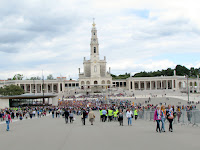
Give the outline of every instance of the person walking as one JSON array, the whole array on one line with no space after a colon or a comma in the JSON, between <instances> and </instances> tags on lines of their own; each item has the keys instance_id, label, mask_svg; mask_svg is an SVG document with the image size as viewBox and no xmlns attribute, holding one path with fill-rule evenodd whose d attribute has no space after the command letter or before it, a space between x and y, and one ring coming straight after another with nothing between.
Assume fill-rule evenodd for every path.
<instances>
[{"instance_id":1,"label":"person walking","mask_svg":"<svg viewBox=\"0 0 200 150\"><path fill-rule=\"evenodd\" d=\"M120 126L123 126L123 113L121 109L119 109L118 115L118 119Z\"/></svg>"},{"instance_id":2,"label":"person walking","mask_svg":"<svg viewBox=\"0 0 200 150\"><path fill-rule=\"evenodd\" d=\"M136 107L134 111L135 120L137 120L138 116L138 109Z\"/></svg>"},{"instance_id":3,"label":"person walking","mask_svg":"<svg viewBox=\"0 0 200 150\"><path fill-rule=\"evenodd\" d=\"M54 108L52 111L52 118L54 118Z\"/></svg>"},{"instance_id":4,"label":"person walking","mask_svg":"<svg viewBox=\"0 0 200 150\"><path fill-rule=\"evenodd\" d=\"M102 111L102 122L105 122L106 120L107 111L104 109Z\"/></svg>"},{"instance_id":5,"label":"person walking","mask_svg":"<svg viewBox=\"0 0 200 150\"><path fill-rule=\"evenodd\" d=\"M165 126L166 114L166 110L164 105L162 105L161 108L162 116L161 117L162 127L162 131L165 132Z\"/></svg>"},{"instance_id":6,"label":"person walking","mask_svg":"<svg viewBox=\"0 0 200 150\"><path fill-rule=\"evenodd\" d=\"M128 127L129 125L132 126L132 122L133 114L131 110L129 109L128 108L126 115L126 116L128 120Z\"/></svg>"},{"instance_id":7,"label":"person walking","mask_svg":"<svg viewBox=\"0 0 200 150\"><path fill-rule=\"evenodd\" d=\"M118 114L119 113L115 110L113 113L114 119L114 121L117 121L118 117L117 113Z\"/></svg>"},{"instance_id":8,"label":"person walking","mask_svg":"<svg viewBox=\"0 0 200 150\"><path fill-rule=\"evenodd\" d=\"M176 112L177 110L178 123L180 122L180 118L182 113L180 107L181 106L178 106Z\"/></svg>"},{"instance_id":9,"label":"person walking","mask_svg":"<svg viewBox=\"0 0 200 150\"><path fill-rule=\"evenodd\" d=\"M69 114L70 122L71 123L73 123L73 112L70 110Z\"/></svg>"},{"instance_id":10,"label":"person walking","mask_svg":"<svg viewBox=\"0 0 200 150\"><path fill-rule=\"evenodd\" d=\"M85 119L87 115L87 113L85 109L83 109L83 113L82 116L83 114L82 119L83 125L85 125Z\"/></svg>"},{"instance_id":11,"label":"person walking","mask_svg":"<svg viewBox=\"0 0 200 150\"><path fill-rule=\"evenodd\" d=\"M157 107L154 114L154 123L156 120L157 124L156 130L158 133L158 129L161 134L160 124L162 113L161 108L160 110L160 106L157 106Z\"/></svg>"},{"instance_id":12,"label":"person walking","mask_svg":"<svg viewBox=\"0 0 200 150\"><path fill-rule=\"evenodd\" d=\"M100 122L103 122L103 115L101 107L99 110L100 116Z\"/></svg>"},{"instance_id":13,"label":"person walking","mask_svg":"<svg viewBox=\"0 0 200 150\"><path fill-rule=\"evenodd\" d=\"M173 107L172 109L171 105L168 105L167 117L169 122L169 131L173 132L173 129L172 124L174 116L173 113Z\"/></svg>"},{"instance_id":14,"label":"person walking","mask_svg":"<svg viewBox=\"0 0 200 150\"><path fill-rule=\"evenodd\" d=\"M92 126L95 118L95 115L92 109L90 109L89 116L89 120L91 123Z\"/></svg>"},{"instance_id":15,"label":"person walking","mask_svg":"<svg viewBox=\"0 0 200 150\"><path fill-rule=\"evenodd\" d=\"M67 123L68 123L69 111L66 109L64 113L65 121Z\"/></svg>"},{"instance_id":16,"label":"person walking","mask_svg":"<svg viewBox=\"0 0 200 150\"><path fill-rule=\"evenodd\" d=\"M108 123L110 121L111 123L113 116L113 110L112 109L108 109Z\"/></svg>"},{"instance_id":17,"label":"person walking","mask_svg":"<svg viewBox=\"0 0 200 150\"><path fill-rule=\"evenodd\" d=\"M8 111L6 111L6 113L4 117L6 121L7 127L8 128L5 130L9 131L10 129L9 124L11 123L9 122L13 122L12 121L11 117Z\"/></svg>"}]
</instances>

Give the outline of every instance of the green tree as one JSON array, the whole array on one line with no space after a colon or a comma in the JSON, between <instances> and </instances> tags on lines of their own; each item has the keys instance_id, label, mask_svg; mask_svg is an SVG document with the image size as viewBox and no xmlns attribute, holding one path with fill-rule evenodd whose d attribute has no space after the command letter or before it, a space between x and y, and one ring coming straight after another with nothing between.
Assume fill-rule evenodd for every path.
<instances>
[{"instance_id":1,"label":"green tree","mask_svg":"<svg viewBox=\"0 0 200 150\"><path fill-rule=\"evenodd\" d=\"M41 77L37 76L38 77L31 77L30 80L41 80Z\"/></svg>"},{"instance_id":2,"label":"green tree","mask_svg":"<svg viewBox=\"0 0 200 150\"><path fill-rule=\"evenodd\" d=\"M13 80L22 80L24 78L23 74L16 74L13 78Z\"/></svg>"},{"instance_id":3,"label":"green tree","mask_svg":"<svg viewBox=\"0 0 200 150\"><path fill-rule=\"evenodd\" d=\"M20 87L16 85L5 85L5 86L0 88L0 95L6 96L19 95L24 94L24 90Z\"/></svg>"},{"instance_id":4,"label":"green tree","mask_svg":"<svg viewBox=\"0 0 200 150\"><path fill-rule=\"evenodd\" d=\"M118 75L111 74L112 78L115 79L125 79L130 77L130 73L124 73L126 74L121 74L117 76Z\"/></svg>"},{"instance_id":5,"label":"green tree","mask_svg":"<svg viewBox=\"0 0 200 150\"><path fill-rule=\"evenodd\" d=\"M190 76L190 70L184 66L178 65L177 65L175 69L176 71L176 75L182 76L186 75Z\"/></svg>"},{"instance_id":6,"label":"green tree","mask_svg":"<svg viewBox=\"0 0 200 150\"><path fill-rule=\"evenodd\" d=\"M50 74L47 76L47 80L54 80L54 78L52 74Z\"/></svg>"}]
</instances>

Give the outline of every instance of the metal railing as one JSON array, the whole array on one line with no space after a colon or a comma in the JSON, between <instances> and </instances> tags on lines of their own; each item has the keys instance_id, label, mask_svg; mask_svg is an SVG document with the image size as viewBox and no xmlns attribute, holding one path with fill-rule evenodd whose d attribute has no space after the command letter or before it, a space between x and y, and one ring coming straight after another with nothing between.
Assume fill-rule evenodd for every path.
<instances>
[{"instance_id":1,"label":"metal railing","mask_svg":"<svg viewBox=\"0 0 200 150\"><path fill-rule=\"evenodd\" d=\"M187 125L198 126L200 125L200 111L198 110L192 110L188 111L184 110L179 111L181 112L175 112L174 115L173 124ZM141 119L147 121L153 121L154 119L154 112L156 111L152 110L147 110L143 111L138 111L138 119Z\"/></svg>"}]
</instances>

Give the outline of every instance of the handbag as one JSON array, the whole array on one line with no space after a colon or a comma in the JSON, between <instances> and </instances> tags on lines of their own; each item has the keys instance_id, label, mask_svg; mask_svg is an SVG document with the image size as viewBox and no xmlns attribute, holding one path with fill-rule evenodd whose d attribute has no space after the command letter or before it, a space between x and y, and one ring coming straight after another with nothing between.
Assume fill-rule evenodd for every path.
<instances>
[{"instance_id":1,"label":"handbag","mask_svg":"<svg viewBox=\"0 0 200 150\"><path fill-rule=\"evenodd\" d=\"M168 116L168 119L173 119L175 117L173 116Z\"/></svg>"}]
</instances>

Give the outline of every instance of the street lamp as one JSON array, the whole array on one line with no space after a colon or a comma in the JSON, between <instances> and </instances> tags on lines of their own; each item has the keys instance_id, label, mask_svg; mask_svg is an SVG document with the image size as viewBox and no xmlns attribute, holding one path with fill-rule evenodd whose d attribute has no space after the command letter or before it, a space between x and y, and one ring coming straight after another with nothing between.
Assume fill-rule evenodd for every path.
<instances>
[{"instance_id":1,"label":"street lamp","mask_svg":"<svg viewBox=\"0 0 200 150\"><path fill-rule=\"evenodd\" d=\"M42 71L42 77L43 83L42 87L43 97L43 105L45 103L44 94L44 80L43 69Z\"/></svg>"},{"instance_id":2,"label":"street lamp","mask_svg":"<svg viewBox=\"0 0 200 150\"><path fill-rule=\"evenodd\" d=\"M189 96L190 88L188 82L189 84L188 80L189 76L187 75L186 74L187 80L187 87L188 99L188 103L189 101Z\"/></svg>"}]
</instances>

